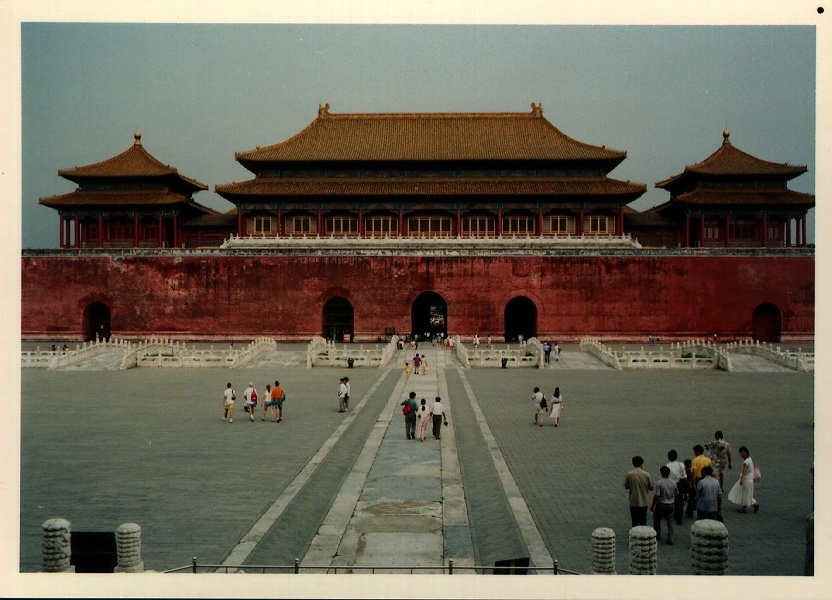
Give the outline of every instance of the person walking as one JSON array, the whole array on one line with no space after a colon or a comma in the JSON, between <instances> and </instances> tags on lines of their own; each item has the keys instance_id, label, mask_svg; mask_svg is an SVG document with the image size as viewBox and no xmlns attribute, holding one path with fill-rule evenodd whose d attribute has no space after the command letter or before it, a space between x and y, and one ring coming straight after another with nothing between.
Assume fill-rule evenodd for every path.
<instances>
[{"instance_id":1,"label":"person walking","mask_svg":"<svg viewBox=\"0 0 832 600\"><path fill-rule=\"evenodd\" d=\"M224 416L223 420L225 421L230 418L229 422L233 424L233 418L234 406L236 398L236 394L232 387L232 384L229 382L223 394L223 398Z\"/></svg>"},{"instance_id":2,"label":"person walking","mask_svg":"<svg viewBox=\"0 0 832 600\"><path fill-rule=\"evenodd\" d=\"M406 436L407 440L415 439L415 435L418 406L416 402L416 393L411 391L406 399L401 402L402 409L402 413L404 416Z\"/></svg>"},{"instance_id":3,"label":"person walking","mask_svg":"<svg viewBox=\"0 0 832 600\"><path fill-rule=\"evenodd\" d=\"M286 396L284 389L280 385L279 381L275 380L271 396L274 401L275 399L276 416L277 418L275 422L278 423L282 422L283 410L283 403L285 402Z\"/></svg>"},{"instance_id":4,"label":"person walking","mask_svg":"<svg viewBox=\"0 0 832 600\"><path fill-rule=\"evenodd\" d=\"M559 346L558 342L555 342L553 349L553 351L555 355L555 361L558 362L559 360L559 356L561 352L560 346Z\"/></svg>"},{"instance_id":5,"label":"person walking","mask_svg":"<svg viewBox=\"0 0 832 600\"><path fill-rule=\"evenodd\" d=\"M729 443L723 439L723 432L718 430L714 433L715 440L704 445L704 448L708 450L711 464L722 488L724 485L723 476L726 465L728 469L732 469L732 460Z\"/></svg>"},{"instance_id":6,"label":"person walking","mask_svg":"<svg viewBox=\"0 0 832 600\"><path fill-rule=\"evenodd\" d=\"M699 444L693 446L694 458L691 462L692 478L692 488L694 492L700 480L703 478L702 471L706 466L711 466L711 462L709 458L704 456L704 447ZM688 516L692 518L697 496L694 494L689 500L687 511Z\"/></svg>"},{"instance_id":7,"label":"person walking","mask_svg":"<svg viewBox=\"0 0 832 600\"><path fill-rule=\"evenodd\" d=\"M344 376L339 381L339 389L338 393L339 401L339 412L343 413L346 409L346 402L347 388Z\"/></svg>"},{"instance_id":8,"label":"person walking","mask_svg":"<svg viewBox=\"0 0 832 600\"><path fill-rule=\"evenodd\" d=\"M647 512L649 493L655 489L654 481L650 473L643 469L644 459L640 456L634 456L631 461L634 468L626 474L624 481L624 488L628 490L629 494L629 502L632 527L643 525L647 526Z\"/></svg>"},{"instance_id":9,"label":"person walking","mask_svg":"<svg viewBox=\"0 0 832 600\"><path fill-rule=\"evenodd\" d=\"M653 512L653 527L656 532L656 536L657 540L661 539L661 525L663 519L667 524L667 545L673 545L673 526L675 505L676 501L675 499L678 492L676 484L670 478L670 469L666 465L660 467L660 471L661 477L655 486L655 491L651 508L651 512Z\"/></svg>"},{"instance_id":10,"label":"person walking","mask_svg":"<svg viewBox=\"0 0 832 600\"><path fill-rule=\"evenodd\" d=\"M674 450L670 450L667 456L669 461L667 465L669 472L669 477L676 485L677 489L677 493L675 498L674 517L677 524L681 525L684 511L684 505L686 497L689 491L688 480L684 464L678 460L678 453Z\"/></svg>"},{"instance_id":11,"label":"person walking","mask_svg":"<svg viewBox=\"0 0 832 600\"><path fill-rule=\"evenodd\" d=\"M706 519L720 520L722 489L718 481L713 475L713 467L708 465L702 468L702 477L696 487L696 504L697 520Z\"/></svg>"},{"instance_id":12,"label":"person walking","mask_svg":"<svg viewBox=\"0 0 832 600\"><path fill-rule=\"evenodd\" d=\"M421 358L420 357L418 353L417 353L412 360L413 368L413 374L415 375L419 375L420 371Z\"/></svg>"},{"instance_id":13,"label":"person walking","mask_svg":"<svg viewBox=\"0 0 832 600\"><path fill-rule=\"evenodd\" d=\"M432 420L432 413L426 405L426 399L421 398L418 414L419 421L418 426L418 438L423 442L425 441L427 432L428 425Z\"/></svg>"},{"instance_id":14,"label":"person walking","mask_svg":"<svg viewBox=\"0 0 832 600\"><path fill-rule=\"evenodd\" d=\"M428 366L428 362L423 353L420 358L420 363L421 375L426 375Z\"/></svg>"},{"instance_id":15,"label":"person walking","mask_svg":"<svg viewBox=\"0 0 832 600\"><path fill-rule=\"evenodd\" d=\"M534 387L533 392L532 401L534 413L533 423L542 426L545 412L546 400L544 394L541 392L539 387Z\"/></svg>"},{"instance_id":16,"label":"person walking","mask_svg":"<svg viewBox=\"0 0 832 600\"><path fill-rule=\"evenodd\" d=\"M274 422L276 417L275 416L275 409L276 403L271 395L272 388L270 384L266 384L264 393L265 397L263 407L263 411L261 421L265 421L266 415L269 411L271 414L271 421Z\"/></svg>"},{"instance_id":17,"label":"person walking","mask_svg":"<svg viewBox=\"0 0 832 600\"><path fill-rule=\"evenodd\" d=\"M444 411L444 407L441 402L441 398L436 395L434 403L431 408L433 423L433 436L439 441L441 433L441 429L443 422L447 426L447 418Z\"/></svg>"},{"instance_id":18,"label":"person walking","mask_svg":"<svg viewBox=\"0 0 832 600\"><path fill-rule=\"evenodd\" d=\"M549 412L549 416L554 422L554 426L558 427L560 417L565 405L563 397L558 386L554 391L550 402L551 406Z\"/></svg>"},{"instance_id":19,"label":"person walking","mask_svg":"<svg viewBox=\"0 0 832 600\"><path fill-rule=\"evenodd\" d=\"M728 499L733 503L739 506L739 513L746 513L748 507L753 507L753 512L757 513L760 507L754 497L754 463L746 446L740 446L739 451L740 455L743 459L743 464L742 471L737 482L733 486L728 495Z\"/></svg>"},{"instance_id":20,"label":"person walking","mask_svg":"<svg viewBox=\"0 0 832 600\"><path fill-rule=\"evenodd\" d=\"M250 421L254 423L254 414L257 402L257 396L256 391L254 387L253 382L249 382L248 386L244 393L245 404L244 402L244 409L250 416Z\"/></svg>"}]
</instances>

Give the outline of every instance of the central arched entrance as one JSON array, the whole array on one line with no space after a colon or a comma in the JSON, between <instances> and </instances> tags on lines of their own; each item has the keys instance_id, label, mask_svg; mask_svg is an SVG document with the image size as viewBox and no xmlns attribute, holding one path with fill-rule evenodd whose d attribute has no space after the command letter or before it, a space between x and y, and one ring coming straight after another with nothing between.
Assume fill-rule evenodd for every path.
<instances>
[{"instance_id":1,"label":"central arched entrance","mask_svg":"<svg viewBox=\"0 0 832 600\"><path fill-rule=\"evenodd\" d=\"M523 340L527 340L537 335L537 308L533 301L524 296L518 296L509 301L506 305L504 314L505 332L505 338L506 342L517 341L521 335Z\"/></svg>"},{"instance_id":2,"label":"central arched entrance","mask_svg":"<svg viewBox=\"0 0 832 600\"><path fill-rule=\"evenodd\" d=\"M103 303L99 302L94 302L86 307L83 314L83 331L85 341L93 341L98 339L105 340L109 340L111 328L111 313L109 307Z\"/></svg>"},{"instance_id":3,"label":"central arched entrance","mask_svg":"<svg viewBox=\"0 0 832 600\"><path fill-rule=\"evenodd\" d=\"M336 296L327 301L323 308L323 330L322 335L327 339L338 341L344 341L346 334L352 341L354 326L354 311L350 302L344 298Z\"/></svg>"},{"instance_id":4,"label":"central arched entrance","mask_svg":"<svg viewBox=\"0 0 832 600\"><path fill-rule=\"evenodd\" d=\"M762 303L755 308L752 315L752 333L753 339L757 341L773 343L780 342L782 329L782 319L780 310L774 305L770 303Z\"/></svg>"},{"instance_id":5,"label":"central arched entrance","mask_svg":"<svg viewBox=\"0 0 832 600\"><path fill-rule=\"evenodd\" d=\"M447 335L447 305L444 299L438 294L434 292L424 292L417 297L412 306L412 317L411 334L418 335L422 340L428 335L428 339L438 334Z\"/></svg>"}]
</instances>

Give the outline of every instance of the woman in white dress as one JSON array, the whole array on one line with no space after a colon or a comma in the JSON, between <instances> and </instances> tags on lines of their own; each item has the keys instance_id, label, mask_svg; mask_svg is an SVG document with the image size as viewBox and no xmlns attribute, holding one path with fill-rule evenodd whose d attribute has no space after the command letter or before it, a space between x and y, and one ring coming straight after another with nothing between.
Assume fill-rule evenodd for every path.
<instances>
[{"instance_id":1,"label":"woman in white dress","mask_svg":"<svg viewBox=\"0 0 832 600\"><path fill-rule=\"evenodd\" d=\"M728 494L728 498L731 502L740 506L739 512L746 513L749 506L752 506L755 513L759 511L759 505L754 498L754 483L753 479L754 469L754 464L747 447L743 446L738 449L740 454L743 459L743 467L739 479L734 485Z\"/></svg>"},{"instance_id":2,"label":"woman in white dress","mask_svg":"<svg viewBox=\"0 0 832 600\"><path fill-rule=\"evenodd\" d=\"M549 414L550 418L553 420L556 427L559 425L559 418L564 405L563 397L558 387L556 387L551 398L551 404Z\"/></svg>"}]
</instances>

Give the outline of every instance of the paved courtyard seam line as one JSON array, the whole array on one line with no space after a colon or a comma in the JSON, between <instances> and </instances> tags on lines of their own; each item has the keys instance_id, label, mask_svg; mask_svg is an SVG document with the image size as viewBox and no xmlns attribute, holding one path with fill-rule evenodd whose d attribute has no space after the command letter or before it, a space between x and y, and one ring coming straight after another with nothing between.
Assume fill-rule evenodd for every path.
<instances>
[{"instance_id":1,"label":"paved courtyard seam line","mask_svg":"<svg viewBox=\"0 0 832 600\"><path fill-rule=\"evenodd\" d=\"M532 564L538 567L547 567L553 564L553 559L546 546L528 507L510 470L484 415L462 367L457 365L457 370L462 383L470 401L472 409L488 449L524 541L529 551Z\"/></svg>"},{"instance_id":2,"label":"paved courtyard seam line","mask_svg":"<svg viewBox=\"0 0 832 600\"><path fill-rule=\"evenodd\" d=\"M381 412L360 453L342 486L301 562L300 567L332 565L358 503L365 483L394 415L398 413L397 409L410 376L402 373L390 397Z\"/></svg>"},{"instance_id":3,"label":"paved courtyard seam line","mask_svg":"<svg viewBox=\"0 0 832 600\"><path fill-rule=\"evenodd\" d=\"M388 367L364 395L359 403L351 410L329 438L323 444L299 473L286 487L279 496L235 546L221 564L225 566L242 565L292 501L306 484L382 383L393 369Z\"/></svg>"}]
</instances>

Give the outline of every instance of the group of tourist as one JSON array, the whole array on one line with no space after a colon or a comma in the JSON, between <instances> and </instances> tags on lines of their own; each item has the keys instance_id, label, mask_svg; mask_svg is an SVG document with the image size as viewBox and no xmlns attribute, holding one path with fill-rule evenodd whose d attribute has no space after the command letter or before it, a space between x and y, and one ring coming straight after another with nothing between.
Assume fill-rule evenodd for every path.
<instances>
[{"instance_id":1,"label":"group of tourist","mask_svg":"<svg viewBox=\"0 0 832 600\"><path fill-rule=\"evenodd\" d=\"M551 363L551 356L554 352L555 360L558 363L561 351L560 346L556 340L553 345L550 341L543 342L544 363Z\"/></svg>"},{"instance_id":2,"label":"group of tourist","mask_svg":"<svg viewBox=\"0 0 832 600\"><path fill-rule=\"evenodd\" d=\"M438 441L441 437L441 425L448 425L445 409L439 396L435 397L433 405L428 408L426 399L422 398L418 404L416 400L416 393L411 391L408 396L400 404L404 416L406 439L420 439L423 443L427 436L428 425L432 425L432 434Z\"/></svg>"},{"instance_id":3,"label":"group of tourist","mask_svg":"<svg viewBox=\"0 0 832 600\"><path fill-rule=\"evenodd\" d=\"M724 470L734 468L729 443L724 440L722 431L716 431L712 442L703 445L698 444L693 447L694 458L678 461L678 454L674 449L668 452L668 463L660 468L661 478L655 484L651 474L644 469L644 460L640 455L632 458L633 469L625 475L624 486L628 491L632 526L646 525L648 504L653 514L653 527L657 534L657 539L661 539L661 525L664 520L667 526L667 544L673 544L673 524L681 525L683 513L691 519L696 511L696 519L710 519L722 521L722 505ZM754 483L760 479L759 469L755 469L748 447L742 446L738 450L743 460L742 470L737 481L727 495L729 501L739 506L739 513L746 513L750 507L755 513L761 508L754 498ZM709 456L704 455L707 448Z\"/></svg>"},{"instance_id":4,"label":"group of tourist","mask_svg":"<svg viewBox=\"0 0 832 600\"><path fill-rule=\"evenodd\" d=\"M270 383L265 386L265 400L263 404L263 410L261 421L265 421L267 414L271 414L271 422L281 423L283 415L283 405L286 399L285 391L280 385L279 381L275 380L273 388ZM224 411L223 420L233 424L234 409L237 396L236 391L229 381L223 393L222 400ZM250 421L255 421L255 414L259 399L258 394L252 381L247 387L243 394L244 402L244 410L250 415Z\"/></svg>"},{"instance_id":5,"label":"group of tourist","mask_svg":"<svg viewBox=\"0 0 832 600\"><path fill-rule=\"evenodd\" d=\"M564 399L559 387L555 387L551 397L548 399L539 387L535 387L533 391L532 402L534 414L533 423L543 427L544 419L548 416L553 422L556 428L559 424L560 417L564 407Z\"/></svg>"}]
</instances>

